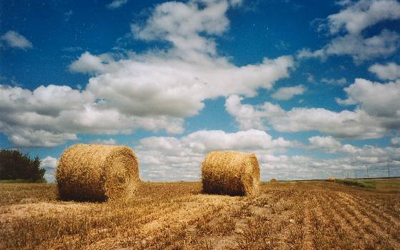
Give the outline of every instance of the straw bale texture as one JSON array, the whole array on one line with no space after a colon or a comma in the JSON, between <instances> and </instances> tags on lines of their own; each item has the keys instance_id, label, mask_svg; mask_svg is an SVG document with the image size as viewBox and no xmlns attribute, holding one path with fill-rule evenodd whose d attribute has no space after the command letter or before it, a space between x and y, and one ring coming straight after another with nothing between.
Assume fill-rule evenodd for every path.
<instances>
[{"instance_id":1,"label":"straw bale texture","mask_svg":"<svg viewBox=\"0 0 400 250\"><path fill-rule=\"evenodd\" d=\"M138 163L135 154L129 147L123 146L115 146L91 144L76 144L65 150L61 157L57 168L56 177L58 188L60 198L64 200L85 200L102 201L112 199L129 198L135 190L140 181Z\"/></svg>"},{"instance_id":2,"label":"straw bale texture","mask_svg":"<svg viewBox=\"0 0 400 250\"><path fill-rule=\"evenodd\" d=\"M257 158L254 154L251 154L239 152L210 152L205 159L202 165L202 177L203 191L206 193L217 194L240 195L253 195L257 193L260 185L260 170Z\"/></svg>"},{"instance_id":3,"label":"straw bale texture","mask_svg":"<svg viewBox=\"0 0 400 250\"><path fill-rule=\"evenodd\" d=\"M335 178L334 177L330 177L326 180L329 182L335 182Z\"/></svg>"}]
</instances>

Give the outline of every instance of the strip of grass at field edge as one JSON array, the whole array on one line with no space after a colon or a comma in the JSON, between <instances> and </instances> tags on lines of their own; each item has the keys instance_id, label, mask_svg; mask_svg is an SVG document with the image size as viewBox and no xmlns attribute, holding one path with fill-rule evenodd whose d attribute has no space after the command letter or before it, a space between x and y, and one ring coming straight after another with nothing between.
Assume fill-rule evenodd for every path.
<instances>
[{"instance_id":1,"label":"strip of grass at field edge","mask_svg":"<svg viewBox=\"0 0 400 250\"><path fill-rule=\"evenodd\" d=\"M354 186L364 188L381 192L390 193L400 193L400 177L380 177L378 178L368 178L350 179L335 179L336 183L339 183L343 185ZM277 180L277 182L325 182L327 179L311 179L309 180ZM271 183L267 181L264 181L261 183L266 184ZM340 180L344 183L341 183L337 180Z\"/></svg>"},{"instance_id":2,"label":"strip of grass at field edge","mask_svg":"<svg viewBox=\"0 0 400 250\"><path fill-rule=\"evenodd\" d=\"M366 181L362 180L346 179L336 179L335 182L341 184L352 186L362 187L363 188L376 189L376 181Z\"/></svg>"}]
</instances>

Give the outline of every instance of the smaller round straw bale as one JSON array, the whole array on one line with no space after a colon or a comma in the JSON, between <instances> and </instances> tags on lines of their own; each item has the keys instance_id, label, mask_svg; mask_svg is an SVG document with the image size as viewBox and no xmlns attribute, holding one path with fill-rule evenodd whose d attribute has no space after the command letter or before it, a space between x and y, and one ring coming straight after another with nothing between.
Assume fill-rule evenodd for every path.
<instances>
[{"instance_id":1,"label":"smaller round straw bale","mask_svg":"<svg viewBox=\"0 0 400 250\"><path fill-rule=\"evenodd\" d=\"M76 144L64 151L59 161L56 174L59 196L62 200L79 200L100 201L127 198L131 196L140 182L138 164L135 154L129 147L123 146L115 146L91 144Z\"/></svg>"},{"instance_id":2,"label":"smaller round straw bale","mask_svg":"<svg viewBox=\"0 0 400 250\"><path fill-rule=\"evenodd\" d=\"M334 177L330 177L326 180L329 182L335 182L335 178Z\"/></svg>"},{"instance_id":3,"label":"smaller round straw bale","mask_svg":"<svg viewBox=\"0 0 400 250\"><path fill-rule=\"evenodd\" d=\"M206 157L202 165L202 176L203 192L213 194L244 195L253 195L257 193L260 185L260 170L257 158L256 158L255 154L251 154L239 152L225 152L222 151L218 152L210 152Z\"/></svg>"},{"instance_id":4,"label":"smaller round straw bale","mask_svg":"<svg viewBox=\"0 0 400 250\"><path fill-rule=\"evenodd\" d=\"M274 178L273 178L269 181L272 183L276 182L277 180Z\"/></svg>"}]
</instances>

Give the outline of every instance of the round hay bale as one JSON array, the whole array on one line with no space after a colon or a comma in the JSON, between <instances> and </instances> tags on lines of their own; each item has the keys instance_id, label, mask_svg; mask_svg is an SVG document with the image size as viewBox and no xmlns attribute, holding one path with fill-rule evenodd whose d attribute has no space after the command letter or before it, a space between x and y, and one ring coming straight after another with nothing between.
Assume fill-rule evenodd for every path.
<instances>
[{"instance_id":1,"label":"round hay bale","mask_svg":"<svg viewBox=\"0 0 400 250\"><path fill-rule=\"evenodd\" d=\"M257 193L260 185L260 170L257 158L256 158L255 154L251 154L238 152L210 152L207 156L202 164L202 176L203 192L213 194L244 195L253 195Z\"/></svg>"},{"instance_id":2,"label":"round hay bale","mask_svg":"<svg viewBox=\"0 0 400 250\"><path fill-rule=\"evenodd\" d=\"M326 180L329 182L335 182L335 178L334 177L330 177Z\"/></svg>"},{"instance_id":3,"label":"round hay bale","mask_svg":"<svg viewBox=\"0 0 400 250\"><path fill-rule=\"evenodd\" d=\"M273 183L278 181L274 178L273 178L269 181L272 183Z\"/></svg>"},{"instance_id":4,"label":"round hay bale","mask_svg":"<svg viewBox=\"0 0 400 250\"><path fill-rule=\"evenodd\" d=\"M59 161L56 174L59 196L62 200L99 201L111 200L130 197L140 182L138 163L134 152L129 147L123 146L115 146L91 144L76 144L64 151Z\"/></svg>"}]
</instances>

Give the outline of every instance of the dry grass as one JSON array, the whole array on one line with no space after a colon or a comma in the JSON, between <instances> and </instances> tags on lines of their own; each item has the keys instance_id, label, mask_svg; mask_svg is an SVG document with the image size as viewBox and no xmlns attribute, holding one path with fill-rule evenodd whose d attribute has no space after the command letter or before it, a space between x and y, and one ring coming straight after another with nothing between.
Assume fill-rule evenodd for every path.
<instances>
[{"instance_id":1,"label":"dry grass","mask_svg":"<svg viewBox=\"0 0 400 250\"><path fill-rule=\"evenodd\" d=\"M44 202L53 201L57 199L57 190L56 185L52 184L47 184L25 183L0 183L0 205L1 207L13 204L23 204L40 202Z\"/></svg>"},{"instance_id":2,"label":"dry grass","mask_svg":"<svg viewBox=\"0 0 400 250\"><path fill-rule=\"evenodd\" d=\"M102 201L112 199L129 198L137 187L139 183L139 172L137 159L134 153L129 147L89 144L77 144L67 149L61 156L58 166L56 176L60 198L64 200L79 200Z\"/></svg>"},{"instance_id":3,"label":"dry grass","mask_svg":"<svg viewBox=\"0 0 400 250\"><path fill-rule=\"evenodd\" d=\"M201 249L400 249L400 192L400 185L393 185L400 180L390 180L392 189L388 190L388 185L380 184L386 188L374 190L325 182L278 182L261 184L260 195L247 197L235 196L205 195L201 193L201 183L142 183L134 199L122 202L94 203L70 202L56 201L56 185L41 184L0 184L0 249Z\"/></svg>"},{"instance_id":4,"label":"dry grass","mask_svg":"<svg viewBox=\"0 0 400 250\"><path fill-rule=\"evenodd\" d=\"M203 190L205 193L214 194L243 195L254 195L258 193L260 182L260 170L257 158L254 154L250 154L238 152L224 152L213 152L209 153L202 164L202 178Z\"/></svg>"}]
</instances>

